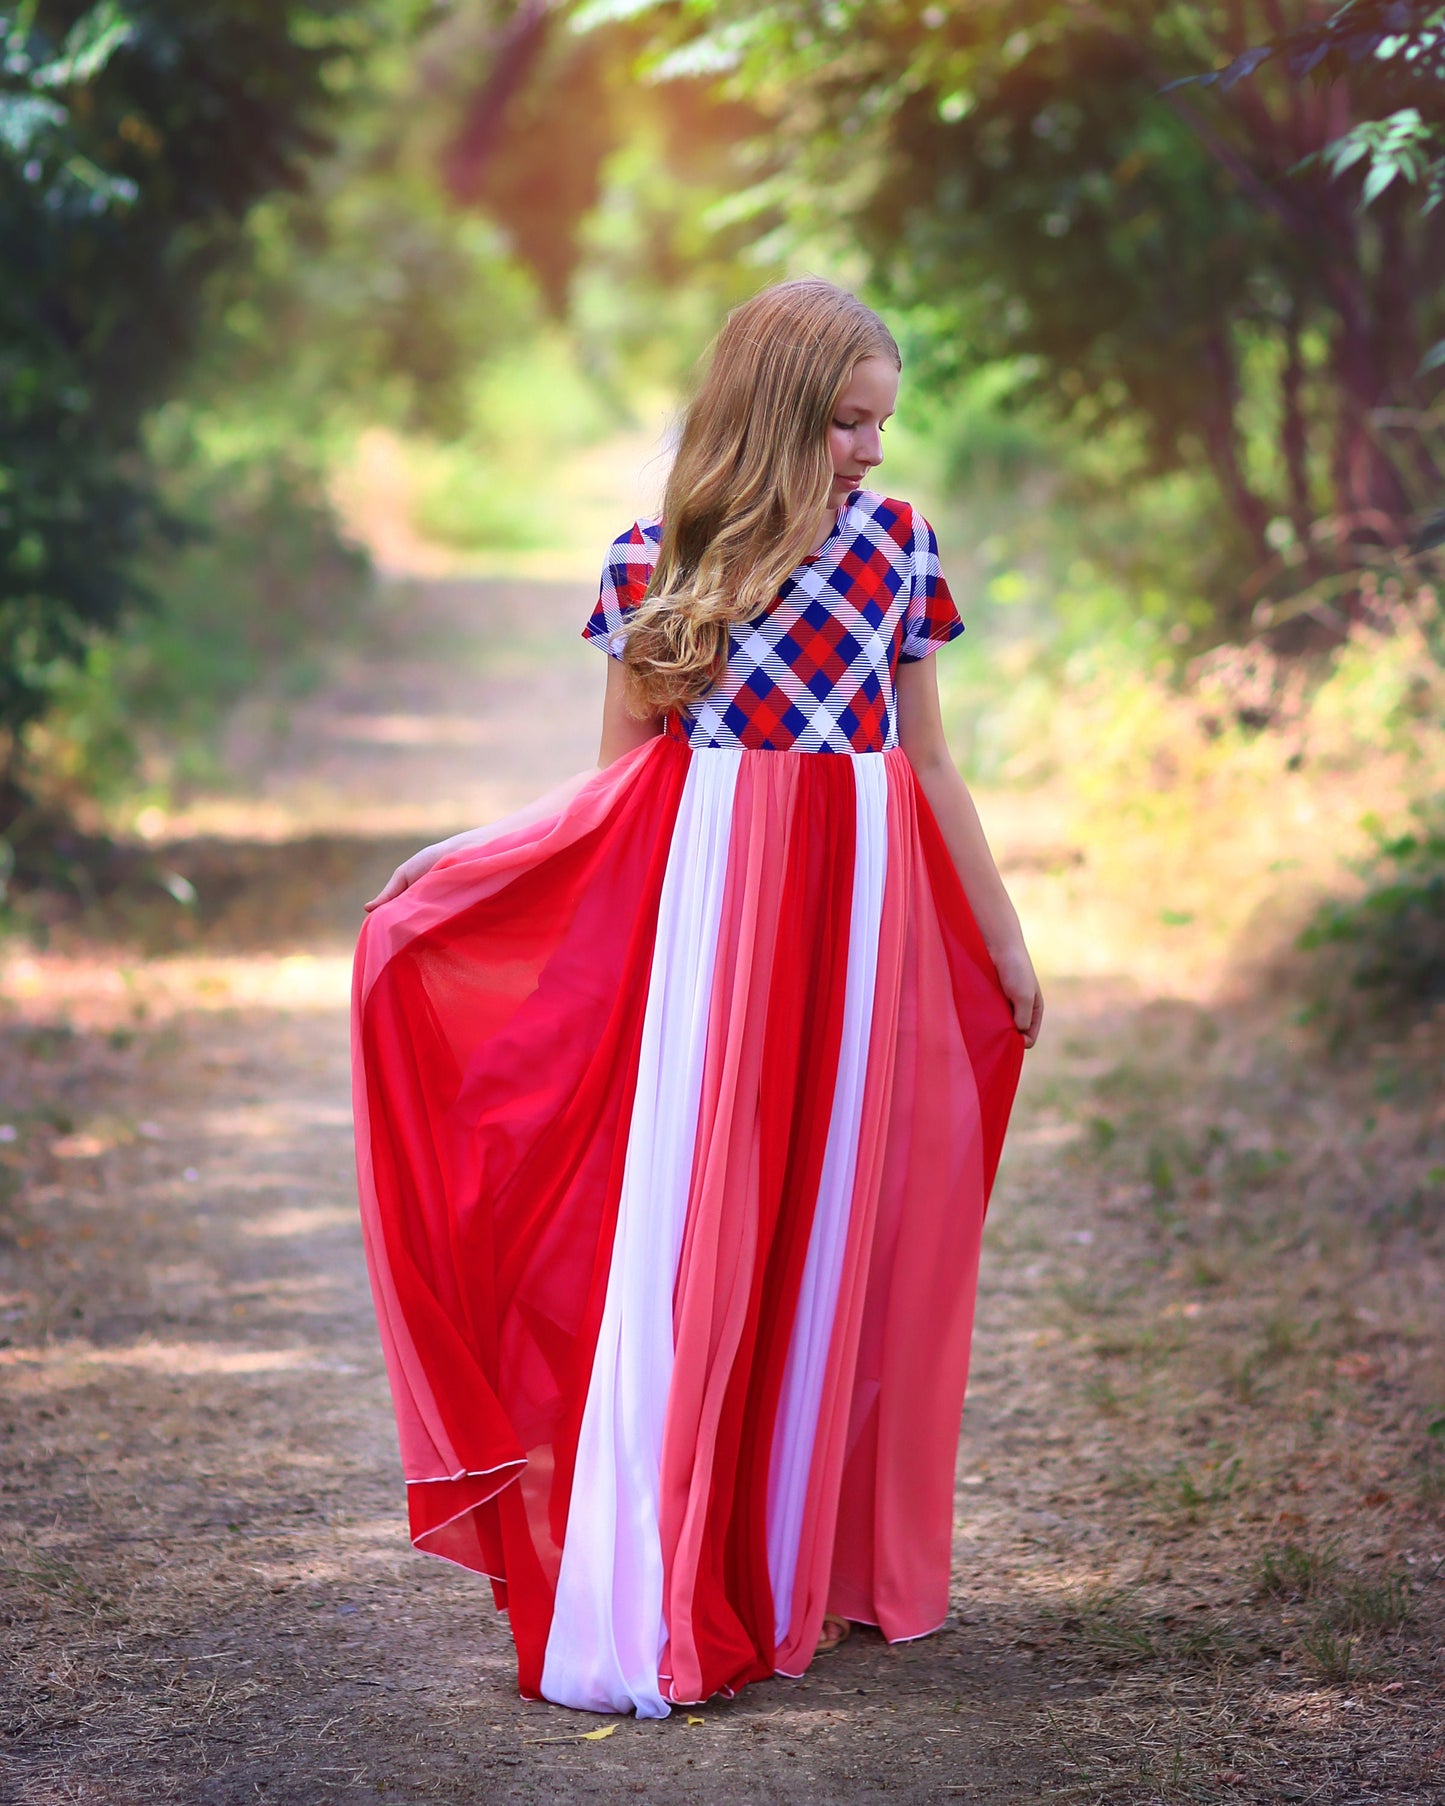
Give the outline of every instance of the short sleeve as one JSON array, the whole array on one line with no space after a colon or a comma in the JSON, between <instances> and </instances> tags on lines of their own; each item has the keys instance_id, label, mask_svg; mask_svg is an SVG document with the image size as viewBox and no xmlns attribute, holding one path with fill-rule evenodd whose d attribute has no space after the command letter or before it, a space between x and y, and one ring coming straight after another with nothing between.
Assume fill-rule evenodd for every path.
<instances>
[{"instance_id":1,"label":"short sleeve","mask_svg":"<svg viewBox=\"0 0 1445 1806\"><path fill-rule=\"evenodd\" d=\"M937 541L932 527L921 514L915 514L909 599L904 614L903 637L898 656L900 662L914 662L927 657L964 632L964 626L940 568Z\"/></svg>"},{"instance_id":2,"label":"short sleeve","mask_svg":"<svg viewBox=\"0 0 1445 1806\"><path fill-rule=\"evenodd\" d=\"M627 618L642 601L656 563L659 544L659 528L656 522L639 521L612 543L603 566L598 601L583 628L583 637L617 659L622 658Z\"/></svg>"}]
</instances>

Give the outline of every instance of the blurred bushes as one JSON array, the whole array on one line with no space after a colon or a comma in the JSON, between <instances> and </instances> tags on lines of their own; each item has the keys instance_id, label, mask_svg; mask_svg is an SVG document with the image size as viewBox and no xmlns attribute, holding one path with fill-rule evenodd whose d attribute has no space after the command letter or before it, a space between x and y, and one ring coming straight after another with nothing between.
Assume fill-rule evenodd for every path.
<instances>
[{"instance_id":1,"label":"blurred bushes","mask_svg":"<svg viewBox=\"0 0 1445 1806\"><path fill-rule=\"evenodd\" d=\"M100 0L91 5L40 3L0 8L5 55L0 84L0 358L0 829L28 811L25 758L39 758L50 790L113 789L162 727L173 747L196 734L195 758L224 704L331 637L362 585L358 556L341 545L321 481L359 428L380 422L442 439L468 430L467 384L531 330L537 290L513 263L497 225L449 205L435 171L450 121L429 105L415 44L437 15L429 0L291 0L273 7L240 0Z\"/></svg>"},{"instance_id":2,"label":"blurred bushes","mask_svg":"<svg viewBox=\"0 0 1445 1806\"><path fill-rule=\"evenodd\" d=\"M1412 805L1413 826L1405 832L1389 833L1379 821L1370 822L1373 850L1353 866L1364 887L1356 897L1328 899L1299 938L1300 947L1331 961L1320 1009L1338 1032L1354 1013L1344 987L1369 994L1377 1016L1421 1015L1445 1000L1445 795L1437 795Z\"/></svg>"},{"instance_id":3,"label":"blurred bushes","mask_svg":"<svg viewBox=\"0 0 1445 1806\"><path fill-rule=\"evenodd\" d=\"M985 601L983 634L939 663L950 738L974 780L1012 790L989 809L1008 849L1010 812L1051 822L1050 857L1088 867L1076 906L1093 910L1106 898L1110 950L1090 945L1087 921L1052 930L1065 959L1088 971L1114 958L1155 984L1214 982L1223 962L1311 1003L1309 1013L1333 1035L1348 1040L1367 1020L1406 1023L1438 996L1428 923L1441 891L1439 798L1445 765L1445 644L1435 591L1403 579L1370 586L1370 609L1335 650L1308 660L1259 645L1224 646L1190 657L1148 622L1078 640L1063 658L1050 643L1045 608L1070 609L1069 593L1041 591L1026 631L1008 638L1008 608ZM1024 889L1020 907L1053 910L1056 901ZM1110 598L1083 593L1082 606L1099 618ZM1288 952L1298 933L1313 922L1301 954Z\"/></svg>"},{"instance_id":4,"label":"blurred bushes","mask_svg":"<svg viewBox=\"0 0 1445 1806\"><path fill-rule=\"evenodd\" d=\"M458 393L466 427L451 440L429 438L412 445L410 462L418 486L412 518L427 539L463 550L530 551L556 545L565 538L568 498L561 493L555 477L560 459L632 424L581 367L572 341L555 329L541 332L506 360L486 363Z\"/></svg>"},{"instance_id":5,"label":"blurred bushes","mask_svg":"<svg viewBox=\"0 0 1445 1806\"><path fill-rule=\"evenodd\" d=\"M1445 654L1440 607L1433 588L1408 589L1397 583L1375 589L1372 613L1356 622L1338 648L1311 661L1280 655L1259 644L1222 646L1187 660L1178 657L1167 636L1141 626L1131 637L1114 625L1059 657L1046 637L982 647L976 655L988 668L968 681L988 718L972 728L992 749L988 762L973 773L985 781L1032 783L1066 777L1078 797L1096 796L1109 810L1130 796L1143 809L1151 795L1188 794L1209 783L1266 785L1280 772L1303 772L1325 781L1333 774L1360 774L1389 760L1407 787L1429 787L1445 767ZM1107 592L1074 596L1064 589L1051 599L1068 633L1070 607L1107 614ZM949 692L955 715L962 701L956 687Z\"/></svg>"},{"instance_id":6,"label":"blurred bushes","mask_svg":"<svg viewBox=\"0 0 1445 1806\"><path fill-rule=\"evenodd\" d=\"M166 529L165 510L141 447L145 418L181 381L196 349L210 278L229 261L246 215L261 195L300 183L303 163L320 150L338 72L374 22L335 0L290 0L280 7L218 0L98 0L90 6L33 0L0 9L0 267L0 765L0 827L22 802L15 766L21 735L98 634L112 631L146 600L140 565Z\"/></svg>"},{"instance_id":7,"label":"blurred bushes","mask_svg":"<svg viewBox=\"0 0 1445 1806\"><path fill-rule=\"evenodd\" d=\"M1396 593L1382 600L1377 631L1353 633L1311 708L1314 745L1339 770L1396 760L1403 764L1406 785L1416 792L1406 806L1382 816L1372 809L1362 822L1370 842L1365 855L1349 863L1357 886L1349 893L1324 899L1299 937L1299 947L1312 956L1315 1010L1336 1040L1346 1040L1362 1020L1405 1027L1445 1002L1445 617L1432 590L1413 598Z\"/></svg>"},{"instance_id":8,"label":"blurred bushes","mask_svg":"<svg viewBox=\"0 0 1445 1806\"><path fill-rule=\"evenodd\" d=\"M587 446L620 445L663 388L674 391L727 305L785 268L818 267L887 296L909 372L882 482L929 508L971 634L939 670L957 751L976 780L1057 787L1085 858L1154 925L1229 939L1292 883L1291 910L1338 874L1331 816L1356 823L1375 784L1382 827L1358 897L1320 915L1313 956L1385 970L1379 948L1416 921L1439 840L1434 814L1407 829L1406 802L1438 793L1445 748L1441 631L1429 591L1384 581L1405 516L1440 474L1435 377L1416 365L1443 306L1435 290L1394 294L1390 248L1436 252L1445 211L1422 217L1404 184L1360 210L1362 168L1342 183L1273 142L1294 98L1279 69L1258 85L1164 100L1165 77L1211 67L1225 12L1177 7L982 9L825 8L805 35L751 0L513 8L504 0L440 9L423 0L256 8L253 0L51 6L0 87L0 194L10 201L0 315L0 676L50 714L24 734L51 787L76 798L175 794L215 772L216 731L232 701L256 687L295 692L366 612L367 574L328 511L324 482L367 427L399 434L418 534L466 552L549 553L591 531ZM1367 335L1359 394L1341 385L1340 270L1359 287L1361 331L1393 295L1404 322ZM1339 226L1322 276L1260 199L1259 183ZM54 77L76 17L101 46ZM1394 92L1387 69L1351 78L1363 103ZM19 96L35 129L22 147L8 102ZM188 140L203 89L218 117ZM1274 648L1216 641L1268 629ZM519 21L537 42L508 61ZM1396 454L1420 441L1404 488Z\"/></svg>"},{"instance_id":9,"label":"blurred bushes","mask_svg":"<svg viewBox=\"0 0 1445 1806\"><path fill-rule=\"evenodd\" d=\"M311 456L331 461L344 453L358 429L377 425L443 440L466 434L472 424L471 394L486 372L526 348L535 331L536 287L509 259L500 231L487 219L456 213L439 191L427 161L432 147L409 136L416 97L401 70L396 91L375 94L348 115L332 153L311 168L304 192L271 196L254 209L228 266L210 285L202 336L183 391L188 409L207 418L206 432L253 444L303 442Z\"/></svg>"},{"instance_id":10,"label":"blurred bushes","mask_svg":"<svg viewBox=\"0 0 1445 1806\"><path fill-rule=\"evenodd\" d=\"M295 695L317 681L323 655L360 628L372 589L367 558L341 538L317 470L294 456L207 452L177 420L154 437L161 495L179 530L177 541L139 566L150 601L122 636L93 641L84 659L57 676L51 709L28 734L28 749L48 802L113 804L121 798L172 801L192 782L218 779L217 735L229 707L252 689Z\"/></svg>"},{"instance_id":11,"label":"blurred bushes","mask_svg":"<svg viewBox=\"0 0 1445 1806\"><path fill-rule=\"evenodd\" d=\"M1361 600L1353 574L1406 544L1445 480L1435 402L1443 364L1430 361L1445 318L1438 277L1445 213L1428 199L1429 147L1445 142L1445 79L1434 7L1401 4L1340 9L1342 55L1329 63L1329 104L1293 55L1260 52L1219 80L1256 31L1318 21L1304 5L1263 10L1216 4L986 0L952 8L921 0L790 8L759 0L573 0L581 28L612 31L623 19L648 35L642 66L660 81L706 82L757 118L738 150L730 218L749 220L760 253L861 276L910 327L932 385L947 391L969 372L1011 371L1008 401L1056 421L1082 449L1104 444L1116 481L1177 476L1214 567L1200 589L1217 639L1264 629L1294 650L1330 642ZM1337 576L1332 614L1292 605L1327 576ZM1392 121L1387 155L1339 135Z\"/></svg>"}]
</instances>

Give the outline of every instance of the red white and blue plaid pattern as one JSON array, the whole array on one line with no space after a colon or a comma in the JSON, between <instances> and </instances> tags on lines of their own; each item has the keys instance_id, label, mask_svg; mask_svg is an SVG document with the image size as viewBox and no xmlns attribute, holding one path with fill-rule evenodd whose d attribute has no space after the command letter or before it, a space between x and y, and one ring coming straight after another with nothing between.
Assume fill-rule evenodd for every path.
<instances>
[{"instance_id":1,"label":"red white and blue plaid pattern","mask_svg":"<svg viewBox=\"0 0 1445 1806\"><path fill-rule=\"evenodd\" d=\"M668 725L692 746L830 752L880 752L898 742L894 673L899 663L926 658L964 629L939 566L936 537L927 521L908 504L860 489L848 496L829 539L785 581L774 603L764 613L731 628L727 671L717 687ZM629 615L642 600L660 549L660 522L645 519L614 541L603 571L599 600L583 631L585 637L620 658Z\"/></svg>"}]
</instances>

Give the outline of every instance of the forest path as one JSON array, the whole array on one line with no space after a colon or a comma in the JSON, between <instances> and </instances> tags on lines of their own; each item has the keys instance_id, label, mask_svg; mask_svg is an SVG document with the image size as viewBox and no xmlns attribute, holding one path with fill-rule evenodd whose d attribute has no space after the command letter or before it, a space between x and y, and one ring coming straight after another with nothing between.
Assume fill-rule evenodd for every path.
<instances>
[{"instance_id":1,"label":"forest path","mask_svg":"<svg viewBox=\"0 0 1445 1806\"><path fill-rule=\"evenodd\" d=\"M797 1682L772 1682L659 1723L593 1720L517 1698L510 1638L481 1581L409 1550L390 1407L356 1223L345 1028L349 955L362 900L420 842L526 801L593 758L601 661L575 637L590 597L572 585L437 579L399 591L379 629L302 702L250 710L231 738L236 788L157 832L155 858L200 893L185 925L142 909L119 944L59 932L50 951L8 953L0 1044L0 1278L0 1565L5 1663L0 1698L0 1800L24 1803L450 1802L626 1800L745 1802L1386 1799L1445 1798L1426 1708L1438 1610L1427 1580L1439 1529L1403 1394L1425 1334L1374 1336L1362 1324L1438 1318L1439 1270L1423 1260L1337 1269L1332 1248L1297 1248L1286 1301L1267 1235L1234 1267L1219 1253L1241 1215L1257 1221L1271 1168L1245 1097L1220 1132L1230 1160L1185 1175L1191 1093L1228 1065L1212 1013L1114 980L1050 975L1050 1030L1029 1064L986 1244L975 1360L959 1468L954 1611L938 1636L893 1649L865 1630ZM1324 1538L1348 1515L1352 1585L1377 1587L1355 1672L1304 1646L1306 1599L1328 1595ZM1258 1557L1291 1547L1322 1564L1294 1590L1258 1596ZM988 815L1008 864L1039 864L1001 801ZM1347 1283L1351 1325L1314 1332L1299 1301L1314 1284L1342 1324ZM1409 1610L1388 1624L1393 1586Z\"/></svg>"}]
</instances>

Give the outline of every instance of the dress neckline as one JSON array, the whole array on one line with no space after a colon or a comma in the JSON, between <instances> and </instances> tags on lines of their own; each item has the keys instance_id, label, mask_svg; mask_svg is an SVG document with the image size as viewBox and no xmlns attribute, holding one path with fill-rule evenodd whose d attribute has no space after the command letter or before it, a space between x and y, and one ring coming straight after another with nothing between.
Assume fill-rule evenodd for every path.
<instances>
[{"instance_id":1,"label":"dress neckline","mask_svg":"<svg viewBox=\"0 0 1445 1806\"><path fill-rule=\"evenodd\" d=\"M800 563L804 565L811 565L822 559L842 533L843 525L858 496L862 493L861 488L850 491L836 513L832 527L816 550L804 556Z\"/></svg>"}]
</instances>

